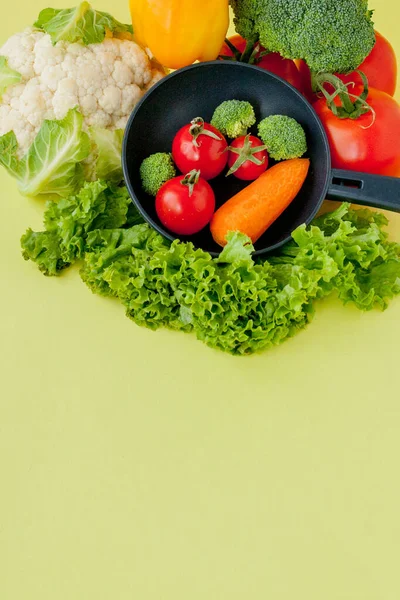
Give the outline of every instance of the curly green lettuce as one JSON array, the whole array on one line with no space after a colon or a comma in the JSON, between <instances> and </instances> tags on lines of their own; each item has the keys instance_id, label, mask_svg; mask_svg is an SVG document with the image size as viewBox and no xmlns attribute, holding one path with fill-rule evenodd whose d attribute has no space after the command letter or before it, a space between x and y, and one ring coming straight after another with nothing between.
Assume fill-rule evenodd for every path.
<instances>
[{"instance_id":1,"label":"curly green lettuce","mask_svg":"<svg viewBox=\"0 0 400 600\"><path fill-rule=\"evenodd\" d=\"M128 210L132 205L127 189L113 184L100 181L84 184L78 194L62 199L58 202L48 202L44 217L45 231L39 232L34 232L30 229L22 236L21 241L24 259L34 261L45 275L55 275L68 266L83 257L86 250L86 238L89 232L96 229L119 228L126 224L129 218ZM139 222L136 214L131 223Z\"/></svg>"},{"instance_id":2,"label":"curly green lettuce","mask_svg":"<svg viewBox=\"0 0 400 600\"><path fill-rule=\"evenodd\" d=\"M292 233L293 240L266 260L254 259L252 241L241 233L229 233L227 244L217 259L190 244L176 240L172 244L143 222L130 200L126 188L98 181L85 184L79 193L66 199L48 203L45 215L45 232L28 231L21 239L24 258L34 261L45 275L57 275L70 264L81 260L81 278L94 293L117 298L125 307L127 316L137 324L154 330L163 327L193 333L209 346L233 354L246 355L278 345L300 331L311 321L316 301L335 292L344 304L351 302L360 310L385 309L392 298L400 293L400 245L389 241L384 228L388 221L383 215L366 209L354 211L346 203L336 210L314 220L310 226L303 225Z\"/></svg>"},{"instance_id":3,"label":"curly green lettuce","mask_svg":"<svg viewBox=\"0 0 400 600\"><path fill-rule=\"evenodd\" d=\"M400 245L389 242L383 228L386 223L385 217L367 210L353 211L344 203L339 209L317 220L309 227L302 226L293 233L293 242L285 246L280 254L262 262L253 260L250 240L241 234L231 234L227 245L217 260L188 243L174 241L171 245L145 224L123 231L94 231L87 239L87 250L81 273L83 279L93 292L118 297L125 307L127 314L135 323L154 329L162 327L194 332L198 338L210 346L234 354L250 354L281 343L305 327L313 316L315 300L336 292L344 303L353 302L360 310L384 309L392 297L400 293Z\"/></svg>"}]
</instances>

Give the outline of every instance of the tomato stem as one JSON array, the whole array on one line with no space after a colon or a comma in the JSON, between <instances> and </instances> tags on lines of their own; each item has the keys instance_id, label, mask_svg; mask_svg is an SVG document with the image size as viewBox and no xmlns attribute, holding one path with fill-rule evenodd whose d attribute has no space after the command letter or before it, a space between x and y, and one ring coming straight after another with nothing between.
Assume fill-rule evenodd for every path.
<instances>
[{"instance_id":1,"label":"tomato stem","mask_svg":"<svg viewBox=\"0 0 400 600\"><path fill-rule=\"evenodd\" d=\"M373 110L367 101L369 90L367 77L362 71L356 70L355 72L359 74L363 83L363 92L358 96L350 93L348 88L355 83L350 83L346 84L342 82L340 78L330 73L312 73L312 86L314 91L322 93L326 100L329 108L335 116L341 119L356 119L370 111L375 114ZM330 84L334 89L333 93L329 93L324 84ZM339 98L341 104L337 105L335 102L335 98Z\"/></svg>"},{"instance_id":2,"label":"tomato stem","mask_svg":"<svg viewBox=\"0 0 400 600\"><path fill-rule=\"evenodd\" d=\"M201 174L200 170L198 170L194 169L185 175L183 179L180 181L181 185L186 185L189 189L189 197L191 197L195 186L198 182Z\"/></svg>"},{"instance_id":3,"label":"tomato stem","mask_svg":"<svg viewBox=\"0 0 400 600\"><path fill-rule=\"evenodd\" d=\"M223 60L243 62L245 63L257 65L265 55L271 54L269 50L264 50L260 52L261 48L260 44L256 38L246 41L246 46L242 54L239 49L226 37L225 43L234 55L230 56L219 55L218 58Z\"/></svg>"},{"instance_id":4,"label":"tomato stem","mask_svg":"<svg viewBox=\"0 0 400 600\"><path fill-rule=\"evenodd\" d=\"M243 62L253 64L255 59L255 49L254 47L258 40L253 38L246 41L246 45L245 49L240 58L240 62ZM253 60L253 63L250 63L250 60Z\"/></svg>"},{"instance_id":5,"label":"tomato stem","mask_svg":"<svg viewBox=\"0 0 400 600\"><path fill-rule=\"evenodd\" d=\"M250 140L250 133L245 138L242 148L233 147L229 147L228 150L238 155L237 159L228 172L226 176L231 175L237 171L245 162L250 161L258 166L262 165L265 161L265 156L262 161L256 157L255 154L262 151L266 150L268 148L264 145L258 146L253 146Z\"/></svg>"},{"instance_id":6,"label":"tomato stem","mask_svg":"<svg viewBox=\"0 0 400 600\"><path fill-rule=\"evenodd\" d=\"M198 148L199 144L197 140L200 135L205 135L214 139L221 141L223 137L220 137L215 133L204 128L204 121L201 117L197 117L191 121L191 125L189 129L189 133L191 134L192 138L192 144Z\"/></svg>"},{"instance_id":7,"label":"tomato stem","mask_svg":"<svg viewBox=\"0 0 400 600\"><path fill-rule=\"evenodd\" d=\"M253 50L250 56L247 61L249 65L250 64L257 64L261 59L258 55L260 51L260 44L258 43L256 43L253 48Z\"/></svg>"},{"instance_id":8,"label":"tomato stem","mask_svg":"<svg viewBox=\"0 0 400 600\"><path fill-rule=\"evenodd\" d=\"M236 60L239 61L241 57L241 54L237 47L227 38L225 39L225 43L233 53ZM230 57L225 57L228 58L232 58Z\"/></svg>"}]
</instances>

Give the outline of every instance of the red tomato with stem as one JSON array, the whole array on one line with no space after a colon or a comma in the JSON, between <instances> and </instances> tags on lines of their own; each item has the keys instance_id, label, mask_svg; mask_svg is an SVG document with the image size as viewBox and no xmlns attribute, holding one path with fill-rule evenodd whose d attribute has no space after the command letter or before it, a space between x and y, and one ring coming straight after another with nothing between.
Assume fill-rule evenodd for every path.
<instances>
[{"instance_id":1,"label":"red tomato with stem","mask_svg":"<svg viewBox=\"0 0 400 600\"><path fill-rule=\"evenodd\" d=\"M228 163L230 169L227 175L233 175L239 179L247 181L251 181L257 179L261 174L265 172L268 166L268 154L265 146L260 139L252 135L245 135L234 140L229 148Z\"/></svg>"},{"instance_id":2,"label":"red tomato with stem","mask_svg":"<svg viewBox=\"0 0 400 600\"><path fill-rule=\"evenodd\" d=\"M179 235L192 235L200 231L210 222L215 210L215 196L213 190L206 180L200 177L200 171L193 170L186 175L178 176L170 180L163 185L158 192L156 198L156 211L159 218L163 225L170 231Z\"/></svg>"},{"instance_id":3,"label":"red tomato with stem","mask_svg":"<svg viewBox=\"0 0 400 600\"><path fill-rule=\"evenodd\" d=\"M214 127L211 124L205 123L203 119L199 117L194 120L180 129L173 140L172 149L173 160L181 173L187 173L192 170L200 170L202 179L209 180L215 178L223 171L226 166L228 158L227 152L228 144L224 136Z\"/></svg>"},{"instance_id":4,"label":"red tomato with stem","mask_svg":"<svg viewBox=\"0 0 400 600\"><path fill-rule=\"evenodd\" d=\"M400 177L400 105L389 95L382 91L370 88L367 101L373 112L369 111L356 119L342 119L334 115L323 97L312 105L321 120L328 136L332 157L332 166L336 168L345 169L375 174ZM359 95L363 92L363 87L357 87L350 92ZM339 99L335 98L335 104L339 105Z\"/></svg>"},{"instance_id":5,"label":"red tomato with stem","mask_svg":"<svg viewBox=\"0 0 400 600\"><path fill-rule=\"evenodd\" d=\"M395 53L393 48L386 38L375 30L376 42L371 52L358 68L361 71L367 76L369 86L376 89L383 91L392 96L394 95L396 89L397 79L397 62ZM318 97L312 91L310 70L307 65L303 60L296 60L295 62L302 78L304 93L307 98L310 102L316 101ZM362 81L358 73L354 72L349 74L335 74L345 83L353 82L361 85ZM328 91L330 86L327 86Z\"/></svg>"},{"instance_id":6,"label":"red tomato with stem","mask_svg":"<svg viewBox=\"0 0 400 600\"><path fill-rule=\"evenodd\" d=\"M303 88L302 79L296 66L293 60L283 58L277 53L269 53L265 56L261 56L265 49L261 46L259 46L259 50L255 55L253 64L277 75L284 79L289 83L302 92ZM239 51L238 60L245 49L247 44L245 39L239 35L235 35L229 38L229 42ZM233 51L225 42L219 54L222 56L233 57L235 56Z\"/></svg>"}]
</instances>

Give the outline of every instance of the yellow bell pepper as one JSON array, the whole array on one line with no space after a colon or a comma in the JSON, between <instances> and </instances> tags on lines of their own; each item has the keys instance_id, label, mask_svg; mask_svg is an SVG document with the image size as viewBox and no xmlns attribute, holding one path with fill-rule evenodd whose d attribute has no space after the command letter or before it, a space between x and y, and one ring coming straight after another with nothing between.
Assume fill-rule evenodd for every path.
<instances>
[{"instance_id":1,"label":"yellow bell pepper","mask_svg":"<svg viewBox=\"0 0 400 600\"><path fill-rule=\"evenodd\" d=\"M130 0L131 13L135 40L143 46L149 48L154 57L163 65L172 69L177 69L191 64L197 60L206 61L216 59L223 43L229 26L229 13L228 0Z\"/></svg>"}]
</instances>

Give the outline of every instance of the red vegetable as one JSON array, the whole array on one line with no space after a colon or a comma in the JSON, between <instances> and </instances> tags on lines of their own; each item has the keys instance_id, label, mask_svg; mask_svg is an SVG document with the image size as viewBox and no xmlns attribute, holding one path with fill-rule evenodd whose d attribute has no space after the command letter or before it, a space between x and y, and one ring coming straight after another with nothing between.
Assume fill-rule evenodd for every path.
<instances>
[{"instance_id":1,"label":"red vegetable","mask_svg":"<svg viewBox=\"0 0 400 600\"><path fill-rule=\"evenodd\" d=\"M308 66L302 59L297 59L294 61L298 69L302 82L303 93L307 100L311 103L315 102L317 98L316 94L313 92L311 82L311 74L310 70Z\"/></svg>"},{"instance_id":2,"label":"red vegetable","mask_svg":"<svg viewBox=\"0 0 400 600\"><path fill-rule=\"evenodd\" d=\"M303 89L302 78L293 60L287 59L282 57L277 53L269 53L264 56L261 56L266 50L258 44L259 48L255 55L244 60L244 62L251 62L257 66L275 74L284 79L300 91ZM234 35L227 40L238 50L238 59L242 55L246 48L246 40L239 35ZM225 42L219 54L220 56L235 57L233 50Z\"/></svg>"},{"instance_id":3,"label":"red vegetable","mask_svg":"<svg viewBox=\"0 0 400 600\"><path fill-rule=\"evenodd\" d=\"M196 118L191 123L186 125L180 129L173 140L172 149L173 160L181 173L187 173L192 170L200 170L202 178L208 180L212 179L219 175L224 169L227 163L228 158L227 149L228 145L224 136L214 127L210 124L204 122L203 118Z\"/></svg>"},{"instance_id":4,"label":"red vegetable","mask_svg":"<svg viewBox=\"0 0 400 600\"><path fill-rule=\"evenodd\" d=\"M261 174L265 172L268 166L268 154L265 146L259 138L251 135L239 137L233 141L229 148L228 165L230 168L228 175L232 174L239 179L249 181L257 179Z\"/></svg>"},{"instance_id":5,"label":"red vegetable","mask_svg":"<svg viewBox=\"0 0 400 600\"><path fill-rule=\"evenodd\" d=\"M213 215L215 208L215 198L214 193L210 185L204 179L200 177L200 171L193 170L186 175L179 176L172 179L165 183L160 189L156 197L156 211L159 218L163 225L172 232L181 235L191 235L196 233L203 229L210 221Z\"/></svg>"},{"instance_id":6,"label":"red vegetable","mask_svg":"<svg viewBox=\"0 0 400 600\"><path fill-rule=\"evenodd\" d=\"M390 95L370 87L367 102L374 112L368 112L355 119L346 118L342 119L334 115L327 105L325 98L319 99L313 106L321 120L328 135L331 150L333 167L375 174L400 177L400 106ZM356 87L353 92L359 96L362 92L362 88ZM335 104L339 106L339 99L335 98Z\"/></svg>"},{"instance_id":7,"label":"red vegetable","mask_svg":"<svg viewBox=\"0 0 400 600\"><path fill-rule=\"evenodd\" d=\"M387 93L393 97L396 90L397 78L397 62L395 53L393 48L387 39L375 30L376 42L370 54L358 68L361 71L366 75L370 87L378 89ZM301 60L296 60L295 62L302 78L304 93L308 100L312 103L317 100L317 96L313 93L311 85L311 73L306 63ZM355 72L346 75L340 74L336 75L345 83L353 82L359 85L362 83L360 75ZM330 86L327 86L328 91Z\"/></svg>"},{"instance_id":8,"label":"red vegetable","mask_svg":"<svg viewBox=\"0 0 400 600\"><path fill-rule=\"evenodd\" d=\"M369 86L385 92L393 96L396 90L397 76L397 65L396 56L393 48L386 38L379 33L375 31L376 38L376 42L370 54L358 68L360 71L364 72L368 79ZM356 73L351 73L346 75L337 75L345 83L354 82L361 85L361 77Z\"/></svg>"}]
</instances>

